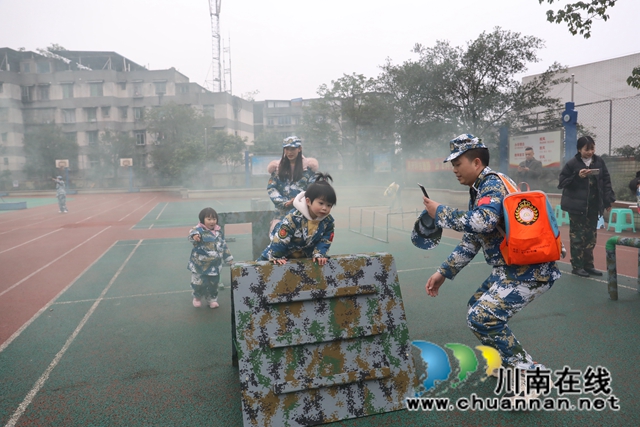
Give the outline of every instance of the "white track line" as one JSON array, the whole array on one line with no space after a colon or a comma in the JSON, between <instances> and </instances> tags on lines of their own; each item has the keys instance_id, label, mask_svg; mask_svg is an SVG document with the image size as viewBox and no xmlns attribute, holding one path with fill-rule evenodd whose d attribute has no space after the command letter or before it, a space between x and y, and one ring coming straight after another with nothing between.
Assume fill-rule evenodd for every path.
<instances>
[{"instance_id":1,"label":"white track line","mask_svg":"<svg viewBox=\"0 0 640 427\"><path fill-rule=\"evenodd\" d=\"M118 277L135 252L138 247L137 245L129 255L104 289L98 298L86 314L62 348L56 355L51 363L29 392L6 425L6 427L14 427L19 419L24 413L44 384L49 377L51 372L57 365L86 323L95 311L105 295ZM139 243L143 242L140 239Z\"/></svg>"},{"instance_id":2,"label":"white track line","mask_svg":"<svg viewBox=\"0 0 640 427\"><path fill-rule=\"evenodd\" d=\"M156 206L152 206L149 210L143 217L143 219L147 217L146 216L150 214L150 213L155 207ZM133 224L129 229L129 230L133 230L134 228L137 224Z\"/></svg>"},{"instance_id":3,"label":"white track line","mask_svg":"<svg viewBox=\"0 0 640 427\"><path fill-rule=\"evenodd\" d=\"M54 263L68 254L91 240L110 228L112 226L108 226L102 230L81 243L63 254L57 258L40 268L13 285L1 292L0 293L0 297L11 290L15 288L36 274L45 269Z\"/></svg>"},{"instance_id":4,"label":"white track line","mask_svg":"<svg viewBox=\"0 0 640 427\"><path fill-rule=\"evenodd\" d=\"M140 297L145 297L163 295L167 295L187 293L192 293L193 291L189 289L184 289L186 290L174 291L159 292L143 294L138 294L114 297L102 298L104 300L113 300L126 299ZM96 299L88 299L86 300L80 300L60 302L55 302L54 305L62 305L80 303L96 301Z\"/></svg>"},{"instance_id":5,"label":"white track line","mask_svg":"<svg viewBox=\"0 0 640 427\"><path fill-rule=\"evenodd\" d=\"M29 225L21 226L7 231L1 232L0 231L0 235L6 234L14 231L26 228L31 227L34 225L42 223L42 222L51 221L51 217L49 216L45 216L41 221L33 222L29 221ZM81 212L87 209L91 208L95 208L95 205L91 205L86 208L81 209L77 211L73 211L68 215L73 215ZM16 219L16 220L20 220L24 221L24 217ZM105 202L106 205L110 202Z\"/></svg>"},{"instance_id":6,"label":"white track line","mask_svg":"<svg viewBox=\"0 0 640 427\"><path fill-rule=\"evenodd\" d=\"M155 220L158 220L161 215L164 211L168 205L168 202L166 202L164 207L163 208L157 216Z\"/></svg>"},{"instance_id":7,"label":"white track line","mask_svg":"<svg viewBox=\"0 0 640 427\"><path fill-rule=\"evenodd\" d=\"M97 216L101 215L114 209L118 208L131 202L139 199L141 197L137 197L135 198L127 201L119 205L115 206L110 209L108 209L99 213L86 218L82 220L76 222L75 224L78 224L88 220Z\"/></svg>"},{"instance_id":8,"label":"white track line","mask_svg":"<svg viewBox=\"0 0 640 427\"><path fill-rule=\"evenodd\" d=\"M110 250L117 244L117 240L107 249L95 260L88 266L71 282L55 296L42 308L30 319L26 322L3 343L0 346L0 353L10 345L12 341L19 337L24 330L30 325L44 312L52 305L54 304L56 300L72 286L94 265Z\"/></svg>"},{"instance_id":9,"label":"white track line","mask_svg":"<svg viewBox=\"0 0 640 427\"><path fill-rule=\"evenodd\" d=\"M62 230L62 228L60 228L46 234L33 239L16 246L0 251L0 255L1 254L22 246L29 243L40 239L44 237L54 233Z\"/></svg>"},{"instance_id":10,"label":"white track line","mask_svg":"<svg viewBox=\"0 0 640 427\"><path fill-rule=\"evenodd\" d=\"M137 208L132 211L131 212L120 219L119 222L123 220L128 217L128 216L132 214L139 209L143 208L142 207L156 199L157 199L158 196L155 196L155 197L148 201L143 204Z\"/></svg>"}]
</instances>

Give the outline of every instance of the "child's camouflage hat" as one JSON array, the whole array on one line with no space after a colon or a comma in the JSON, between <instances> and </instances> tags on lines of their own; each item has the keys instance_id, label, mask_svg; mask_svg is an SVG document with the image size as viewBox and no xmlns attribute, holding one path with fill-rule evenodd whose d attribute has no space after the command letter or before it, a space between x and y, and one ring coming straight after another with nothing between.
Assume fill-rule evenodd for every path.
<instances>
[{"instance_id":1,"label":"child's camouflage hat","mask_svg":"<svg viewBox=\"0 0 640 427\"><path fill-rule=\"evenodd\" d=\"M455 159L465 152L471 149L480 148L488 148L484 143L482 143L481 139L476 137L471 134L462 134L450 141L450 149L451 153L444 161L445 163L451 161Z\"/></svg>"},{"instance_id":2,"label":"child's camouflage hat","mask_svg":"<svg viewBox=\"0 0 640 427\"><path fill-rule=\"evenodd\" d=\"M427 250L435 248L440 242L442 234L442 228L437 227L434 219L430 217L426 210L421 213L415 223L411 235L411 240L414 246L418 247L418 248Z\"/></svg>"}]
</instances>

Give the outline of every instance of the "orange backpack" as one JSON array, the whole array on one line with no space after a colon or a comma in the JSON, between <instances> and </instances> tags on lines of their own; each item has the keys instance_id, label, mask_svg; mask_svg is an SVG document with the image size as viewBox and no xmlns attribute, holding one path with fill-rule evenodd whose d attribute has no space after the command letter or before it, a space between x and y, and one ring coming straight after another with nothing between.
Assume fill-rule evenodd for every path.
<instances>
[{"instance_id":1,"label":"orange backpack","mask_svg":"<svg viewBox=\"0 0 640 427\"><path fill-rule=\"evenodd\" d=\"M545 193L541 191L520 191L511 180L501 173L491 172L490 174L497 175L502 181L508 192L503 201L503 211L505 223L505 230L501 230L504 236L500 249L507 265L528 265L556 261L561 258L562 246L559 229L551 206Z\"/></svg>"}]
</instances>

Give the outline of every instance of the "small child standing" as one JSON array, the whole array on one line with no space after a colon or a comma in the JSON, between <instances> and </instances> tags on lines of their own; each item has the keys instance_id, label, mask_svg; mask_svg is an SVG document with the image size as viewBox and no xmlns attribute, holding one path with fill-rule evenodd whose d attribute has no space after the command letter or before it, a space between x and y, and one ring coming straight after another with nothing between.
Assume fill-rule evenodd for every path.
<instances>
[{"instance_id":1,"label":"small child standing","mask_svg":"<svg viewBox=\"0 0 640 427\"><path fill-rule=\"evenodd\" d=\"M328 181L333 179L327 174L317 173L313 184L309 185L307 190L298 194L294 199L293 204L294 208L277 224L271 234L271 242L258 260L269 260L276 264L285 264L288 258L312 258L322 265L326 264L328 258L327 253L334 237L334 219L329 213L337 201L336 193Z\"/></svg>"},{"instance_id":2,"label":"small child standing","mask_svg":"<svg viewBox=\"0 0 640 427\"><path fill-rule=\"evenodd\" d=\"M61 176L56 177L51 179L56 183L56 194L58 199L59 209L59 213L68 213L66 205L66 196L65 183Z\"/></svg>"},{"instance_id":3,"label":"small child standing","mask_svg":"<svg viewBox=\"0 0 640 427\"><path fill-rule=\"evenodd\" d=\"M210 309L219 307L217 300L220 277L220 267L223 261L229 265L233 264L233 258L224 239L223 231L219 225L217 211L209 207L202 210L199 214L199 224L190 231L188 239L194 245L187 268L191 271L191 286L193 290L193 307L201 307L201 298L205 297Z\"/></svg>"}]
</instances>

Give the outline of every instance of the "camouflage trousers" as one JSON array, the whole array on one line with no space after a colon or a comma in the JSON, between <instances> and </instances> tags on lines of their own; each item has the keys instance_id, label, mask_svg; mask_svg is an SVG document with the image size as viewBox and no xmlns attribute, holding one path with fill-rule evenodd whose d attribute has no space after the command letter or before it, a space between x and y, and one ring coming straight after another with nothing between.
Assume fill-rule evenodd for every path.
<instances>
[{"instance_id":1,"label":"camouflage trousers","mask_svg":"<svg viewBox=\"0 0 640 427\"><path fill-rule=\"evenodd\" d=\"M570 225L570 246L571 264L573 269L590 269L594 268L594 261L593 252L596 245L598 213L596 209L589 209L586 215L573 214L569 213Z\"/></svg>"},{"instance_id":2,"label":"camouflage trousers","mask_svg":"<svg viewBox=\"0 0 640 427\"><path fill-rule=\"evenodd\" d=\"M534 364L532 357L527 353L511 331L507 323L510 318L539 296L551 288L554 282L531 282L504 280L493 273L473 295L468 304L468 325L472 331L483 344L497 349L501 356L503 366L524 369L534 369Z\"/></svg>"},{"instance_id":3,"label":"camouflage trousers","mask_svg":"<svg viewBox=\"0 0 640 427\"><path fill-rule=\"evenodd\" d=\"M191 280L191 287L193 291L192 295L195 298L200 298L204 297L217 302L219 279L220 281L219 275L210 276L208 275L203 275L192 273Z\"/></svg>"},{"instance_id":4,"label":"camouflage trousers","mask_svg":"<svg viewBox=\"0 0 640 427\"><path fill-rule=\"evenodd\" d=\"M64 212L67 211L66 202L66 194L58 194L57 196L59 207L60 212Z\"/></svg>"}]
</instances>

